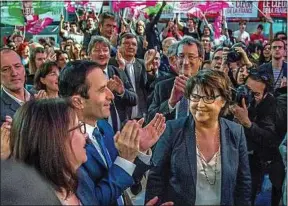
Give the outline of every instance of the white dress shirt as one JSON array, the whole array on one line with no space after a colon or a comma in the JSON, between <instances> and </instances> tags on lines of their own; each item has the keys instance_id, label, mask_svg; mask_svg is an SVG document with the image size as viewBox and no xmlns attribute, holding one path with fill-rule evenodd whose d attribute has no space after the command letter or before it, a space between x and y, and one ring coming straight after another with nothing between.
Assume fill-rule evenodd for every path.
<instances>
[{"instance_id":1,"label":"white dress shirt","mask_svg":"<svg viewBox=\"0 0 288 206\"><path fill-rule=\"evenodd\" d=\"M126 62L126 69L130 79L135 92L136 92L136 86L135 73L133 64L135 60L131 61L133 62ZM133 105L132 110L131 119L138 117L139 112L138 105L138 104L134 106Z\"/></svg>"},{"instance_id":2,"label":"white dress shirt","mask_svg":"<svg viewBox=\"0 0 288 206\"><path fill-rule=\"evenodd\" d=\"M5 87L2 86L3 91L10 97L14 100L20 105L22 106L25 102L26 101L29 101L31 96L29 92L24 88L25 95L24 98L25 96L25 101L20 100L20 99L17 98L8 92L5 88Z\"/></svg>"},{"instance_id":3,"label":"white dress shirt","mask_svg":"<svg viewBox=\"0 0 288 206\"><path fill-rule=\"evenodd\" d=\"M196 194L196 198L195 205L220 205L221 199L221 152L219 149L219 156L215 154L211 160L207 163L204 159L201 161L200 157L201 158L204 158L202 154L198 152L200 151L198 149L196 146L197 158L197 173ZM216 177L216 181L214 185L210 185L207 180L203 170L203 165L205 168L205 170L208 177L211 183L215 182L214 181L215 175L215 170L216 156L217 156L217 165L216 170L217 168Z\"/></svg>"}]
</instances>

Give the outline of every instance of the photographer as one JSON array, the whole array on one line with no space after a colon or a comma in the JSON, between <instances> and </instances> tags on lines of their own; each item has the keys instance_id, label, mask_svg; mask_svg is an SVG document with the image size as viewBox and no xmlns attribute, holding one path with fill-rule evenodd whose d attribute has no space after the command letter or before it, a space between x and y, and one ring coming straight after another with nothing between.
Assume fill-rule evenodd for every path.
<instances>
[{"instance_id":1,"label":"photographer","mask_svg":"<svg viewBox=\"0 0 288 206\"><path fill-rule=\"evenodd\" d=\"M226 47L223 48L222 59L223 57L221 68L222 71L227 71L230 78L234 86L234 87L238 87L240 85L244 83L244 81L248 75L248 71L252 69L253 69L253 65L249 59L246 50L245 52L246 47L241 43L235 43L230 49Z\"/></svg>"},{"instance_id":2,"label":"photographer","mask_svg":"<svg viewBox=\"0 0 288 206\"><path fill-rule=\"evenodd\" d=\"M238 87L236 94L236 100L239 105L234 105L230 108L237 122L244 126L245 135L247 140L248 151L250 152L249 159L252 181L252 202L254 202L258 191L261 187L265 170L271 161L277 156L276 151L279 144L279 139L276 134L275 130L276 110L276 99L268 92L271 86L269 76L264 73L256 72L251 72L248 77L245 83L246 90L240 92Z\"/></svg>"}]
</instances>

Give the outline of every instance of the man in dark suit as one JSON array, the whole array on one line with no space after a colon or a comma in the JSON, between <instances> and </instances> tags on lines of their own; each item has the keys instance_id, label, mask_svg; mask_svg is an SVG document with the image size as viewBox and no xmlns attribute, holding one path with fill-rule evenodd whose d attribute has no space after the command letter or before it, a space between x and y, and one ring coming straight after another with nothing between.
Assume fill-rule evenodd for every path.
<instances>
[{"instance_id":1,"label":"man in dark suit","mask_svg":"<svg viewBox=\"0 0 288 206\"><path fill-rule=\"evenodd\" d=\"M114 131L118 131L122 127L122 123L126 122L130 118L131 114L131 108L137 104L137 98L136 94L125 73L122 69L117 68L111 65L107 66L110 58L110 51L111 45L109 41L105 37L99 36L94 36L91 40L88 47L88 54L91 60L99 64L105 75L108 81L107 85L109 89L113 92L115 98L114 103L110 108L112 124Z\"/></svg>"},{"instance_id":2,"label":"man in dark suit","mask_svg":"<svg viewBox=\"0 0 288 206\"><path fill-rule=\"evenodd\" d=\"M283 40L279 39L275 39L271 42L272 60L268 63L264 64L259 67L260 72L265 72L269 75L270 75L273 82L273 86L271 92L275 92L275 90L281 87L287 87L287 62L285 62L283 57L286 52L285 48L285 44Z\"/></svg>"},{"instance_id":3,"label":"man in dark suit","mask_svg":"<svg viewBox=\"0 0 288 206\"><path fill-rule=\"evenodd\" d=\"M136 58L135 57L137 50L137 40L136 36L130 33L125 33L121 38L120 43L120 47L118 50L116 58L111 58L108 64L119 68L119 64L117 60L123 57L124 60L123 65L125 65L124 70L126 75L134 89L137 95L137 105L132 108L131 119L139 119L147 114L147 92L149 88L149 83L147 77L145 66L143 60Z\"/></svg>"},{"instance_id":4,"label":"man in dark suit","mask_svg":"<svg viewBox=\"0 0 288 206\"><path fill-rule=\"evenodd\" d=\"M167 120L170 120L183 115L186 116L188 115L188 108L187 103L188 101L184 99L184 92L186 84L188 78L197 74L201 66L203 60L203 56L204 52L202 44L197 40L191 37L185 37L178 43L177 52L177 61L176 72L181 75L160 82L156 85L155 89L152 103L148 110L148 121L157 113L161 113L165 116ZM186 110L183 113L182 110Z\"/></svg>"},{"instance_id":5,"label":"man in dark suit","mask_svg":"<svg viewBox=\"0 0 288 206\"><path fill-rule=\"evenodd\" d=\"M151 83L149 89L147 104L147 105L151 105L151 104L153 100L154 93L156 84L157 84L162 81L167 79L174 78L179 75L178 74L176 68L176 63L177 59L176 52L178 44L177 42L169 46L168 50L166 53L166 55L168 59L169 66L167 66L168 68L168 72L160 71L161 64L159 68L157 68L158 74L156 75L155 73L154 78L154 79ZM148 80L149 78L149 71L148 73ZM147 69L146 70L147 72Z\"/></svg>"},{"instance_id":6,"label":"man in dark suit","mask_svg":"<svg viewBox=\"0 0 288 206\"><path fill-rule=\"evenodd\" d=\"M123 128L121 132L114 133L112 128L105 119L110 116L110 104L114 98L113 94L107 86L107 80L100 65L95 62L87 61L75 61L69 63L61 72L59 79L59 90L60 96L71 99L72 103L75 107L79 120L85 122L86 127L90 142L86 146L88 161L80 167L78 175L79 181L77 192L78 197L84 205L123 205L122 193L136 182L140 181L143 175L150 167L151 149L165 129L165 120L163 116L159 114L144 128L140 128L144 120L138 122L134 121L128 121Z\"/></svg>"},{"instance_id":7,"label":"man in dark suit","mask_svg":"<svg viewBox=\"0 0 288 206\"><path fill-rule=\"evenodd\" d=\"M30 99L30 93L24 88L25 80L25 69L22 63L19 55L13 50L7 48L3 48L0 53L1 59L0 63L1 69L1 125L5 120L7 116L13 117L17 109L23 104Z\"/></svg>"},{"instance_id":8,"label":"man in dark suit","mask_svg":"<svg viewBox=\"0 0 288 206\"><path fill-rule=\"evenodd\" d=\"M108 12L104 12L100 14L99 19L99 26L100 27L96 28L94 26L89 30L84 32L84 39L83 44L85 48L88 48L89 42L90 42L92 37L96 35L99 35L104 37L111 41L115 30L117 26L116 17L114 13ZM110 50L113 51L113 57L116 53L115 51L116 49L114 48Z\"/></svg>"}]
</instances>

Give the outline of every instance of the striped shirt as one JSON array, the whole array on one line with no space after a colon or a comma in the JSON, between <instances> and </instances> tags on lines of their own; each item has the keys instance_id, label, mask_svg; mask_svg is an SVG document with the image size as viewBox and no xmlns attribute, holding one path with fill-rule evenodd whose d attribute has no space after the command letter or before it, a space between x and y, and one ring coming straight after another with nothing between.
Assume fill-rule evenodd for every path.
<instances>
[{"instance_id":1,"label":"striped shirt","mask_svg":"<svg viewBox=\"0 0 288 206\"><path fill-rule=\"evenodd\" d=\"M279 88L281 84L281 80L283 76L283 74L282 70L280 70L273 68L273 72L274 80L273 85L274 83L274 89L275 89Z\"/></svg>"}]
</instances>

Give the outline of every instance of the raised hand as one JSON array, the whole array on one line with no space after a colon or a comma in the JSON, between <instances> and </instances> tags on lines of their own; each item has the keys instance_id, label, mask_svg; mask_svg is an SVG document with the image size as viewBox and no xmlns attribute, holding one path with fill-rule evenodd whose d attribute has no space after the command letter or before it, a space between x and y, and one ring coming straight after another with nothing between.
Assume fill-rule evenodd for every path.
<instances>
[{"instance_id":1,"label":"raised hand","mask_svg":"<svg viewBox=\"0 0 288 206\"><path fill-rule=\"evenodd\" d=\"M237 105L234 105L230 107L230 110L234 116L238 121L239 123L245 127L250 128L252 123L251 122L248 115L248 111L245 101L244 97L241 102L242 104L242 106L241 107Z\"/></svg>"},{"instance_id":2,"label":"raised hand","mask_svg":"<svg viewBox=\"0 0 288 206\"><path fill-rule=\"evenodd\" d=\"M287 78L285 77L284 76L281 80L280 88L285 87L287 87Z\"/></svg>"},{"instance_id":3,"label":"raised hand","mask_svg":"<svg viewBox=\"0 0 288 206\"><path fill-rule=\"evenodd\" d=\"M143 39L143 48L146 49L147 49L148 45L148 43L146 39L146 34Z\"/></svg>"},{"instance_id":4,"label":"raised hand","mask_svg":"<svg viewBox=\"0 0 288 206\"><path fill-rule=\"evenodd\" d=\"M119 153L119 156L133 163L138 154L139 150L139 141L140 143L139 130L140 126L139 125L135 120L131 121L128 121L125 125L121 132L118 131L114 137L115 145Z\"/></svg>"},{"instance_id":5,"label":"raised hand","mask_svg":"<svg viewBox=\"0 0 288 206\"><path fill-rule=\"evenodd\" d=\"M147 202L145 206L155 206L156 205L158 201L158 197L157 196ZM170 201L171 202L166 202L160 205L161 206L173 206L174 204L174 203Z\"/></svg>"},{"instance_id":6,"label":"raised hand","mask_svg":"<svg viewBox=\"0 0 288 206\"><path fill-rule=\"evenodd\" d=\"M10 133L12 122L12 118L10 116L6 116L5 122L2 124L1 129L1 159L7 159L9 156L11 152L10 149Z\"/></svg>"},{"instance_id":7,"label":"raised hand","mask_svg":"<svg viewBox=\"0 0 288 206\"><path fill-rule=\"evenodd\" d=\"M125 64L126 66L125 61L125 60L122 55L121 53L121 49L122 48L118 47L116 55L116 60L119 66L119 69L124 70L125 70Z\"/></svg>"},{"instance_id":8,"label":"raised hand","mask_svg":"<svg viewBox=\"0 0 288 206\"><path fill-rule=\"evenodd\" d=\"M161 114L157 113L155 116L147 126L139 129L140 143L139 147L141 152L145 153L158 141L160 137L163 133L166 127L165 121L165 117ZM144 119L143 118L138 121L138 123L141 127L144 121Z\"/></svg>"},{"instance_id":9,"label":"raised hand","mask_svg":"<svg viewBox=\"0 0 288 206\"><path fill-rule=\"evenodd\" d=\"M39 92L38 93L34 95L35 99L39 100L40 99L47 99L48 97L48 96L45 90L39 90Z\"/></svg>"},{"instance_id":10,"label":"raised hand","mask_svg":"<svg viewBox=\"0 0 288 206\"><path fill-rule=\"evenodd\" d=\"M181 75L175 78L175 79L173 88L169 99L168 102L170 106L175 107L176 103L179 101L180 101L184 94L186 86L186 83L188 79L189 78L183 75Z\"/></svg>"},{"instance_id":11,"label":"raised hand","mask_svg":"<svg viewBox=\"0 0 288 206\"><path fill-rule=\"evenodd\" d=\"M157 54L157 50L153 49L151 49L147 51L148 53L147 58L145 60L145 67L147 72L150 72L154 69L152 63L153 65L153 61Z\"/></svg>"},{"instance_id":12,"label":"raised hand","mask_svg":"<svg viewBox=\"0 0 288 206\"><path fill-rule=\"evenodd\" d=\"M50 50L47 55L46 61L56 61L56 53L55 53L51 50Z\"/></svg>"},{"instance_id":13,"label":"raised hand","mask_svg":"<svg viewBox=\"0 0 288 206\"><path fill-rule=\"evenodd\" d=\"M122 81L118 76L114 75L113 78L112 78L108 81L107 86L112 92L115 92L120 95L124 93L125 90L124 85Z\"/></svg>"}]
</instances>

